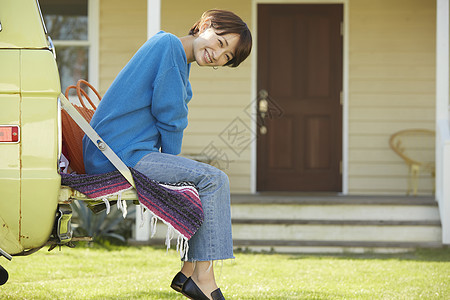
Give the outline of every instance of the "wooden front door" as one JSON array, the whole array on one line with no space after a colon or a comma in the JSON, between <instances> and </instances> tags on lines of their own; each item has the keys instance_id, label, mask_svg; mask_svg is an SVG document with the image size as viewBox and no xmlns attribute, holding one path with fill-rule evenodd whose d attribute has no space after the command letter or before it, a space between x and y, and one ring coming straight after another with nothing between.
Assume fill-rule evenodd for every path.
<instances>
[{"instance_id":1,"label":"wooden front door","mask_svg":"<svg viewBox=\"0 0 450 300\"><path fill-rule=\"evenodd\" d=\"M342 184L341 168L342 148L342 106L341 101L342 79L342 40L341 29L343 9L341 4L297 4L293 5L275 4L260 4L258 8L258 57L257 86L258 90L257 147L257 191L319 191L340 192Z\"/></svg>"}]
</instances>

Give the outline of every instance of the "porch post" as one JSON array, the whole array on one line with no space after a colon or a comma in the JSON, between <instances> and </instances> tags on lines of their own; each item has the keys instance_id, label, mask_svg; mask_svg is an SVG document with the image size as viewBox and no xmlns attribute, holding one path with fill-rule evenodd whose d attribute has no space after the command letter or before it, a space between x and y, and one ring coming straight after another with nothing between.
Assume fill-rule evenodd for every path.
<instances>
[{"instance_id":1,"label":"porch post","mask_svg":"<svg viewBox=\"0 0 450 300\"><path fill-rule=\"evenodd\" d=\"M161 0L147 0L147 37L148 39L160 31L161 25Z\"/></svg>"},{"instance_id":2,"label":"porch post","mask_svg":"<svg viewBox=\"0 0 450 300\"><path fill-rule=\"evenodd\" d=\"M436 76L436 120L444 119L448 119L449 93L449 4L448 0L437 0L437 13L436 20L437 18L436 35Z\"/></svg>"},{"instance_id":3,"label":"porch post","mask_svg":"<svg viewBox=\"0 0 450 300\"><path fill-rule=\"evenodd\" d=\"M159 31L161 26L161 0L147 0L147 40ZM137 211L136 210L135 233L135 237L136 241L148 241L150 237L150 220L148 212L142 214L140 207L136 207Z\"/></svg>"},{"instance_id":4,"label":"porch post","mask_svg":"<svg viewBox=\"0 0 450 300\"><path fill-rule=\"evenodd\" d=\"M450 179L450 144L449 121L449 21L449 0L437 0L436 31L436 197L438 201L442 227L442 240L443 244L450 244L450 186L448 182Z\"/></svg>"}]
</instances>

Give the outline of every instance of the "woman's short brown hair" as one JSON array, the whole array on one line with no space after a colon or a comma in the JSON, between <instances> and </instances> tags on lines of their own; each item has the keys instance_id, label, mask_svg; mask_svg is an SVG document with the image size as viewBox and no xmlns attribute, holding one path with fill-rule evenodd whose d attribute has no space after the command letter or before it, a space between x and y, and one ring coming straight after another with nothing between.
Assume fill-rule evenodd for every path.
<instances>
[{"instance_id":1,"label":"woman's short brown hair","mask_svg":"<svg viewBox=\"0 0 450 300\"><path fill-rule=\"evenodd\" d=\"M233 59L224 64L231 67L236 67L248 57L251 51L252 45L252 38L251 33L246 23L238 16L232 12L224 10L212 9L204 12L202 16L191 28L189 32L190 35L194 35L198 33L202 24L208 20L211 22L211 27L215 29L217 35L223 35L233 33L239 35L239 39Z\"/></svg>"}]
</instances>

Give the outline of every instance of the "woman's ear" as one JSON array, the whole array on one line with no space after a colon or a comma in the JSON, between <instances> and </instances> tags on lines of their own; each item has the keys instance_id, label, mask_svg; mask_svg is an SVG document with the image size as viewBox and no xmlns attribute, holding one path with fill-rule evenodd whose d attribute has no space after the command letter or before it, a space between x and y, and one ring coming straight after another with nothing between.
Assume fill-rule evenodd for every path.
<instances>
[{"instance_id":1,"label":"woman's ear","mask_svg":"<svg viewBox=\"0 0 450 300\"><path fill-rule=\"evenodd\" d=\"M199 32L201 33L203 32L212 26L211 17L208 18L202 21L199 27Z\"/></svg>"}]
</instances>

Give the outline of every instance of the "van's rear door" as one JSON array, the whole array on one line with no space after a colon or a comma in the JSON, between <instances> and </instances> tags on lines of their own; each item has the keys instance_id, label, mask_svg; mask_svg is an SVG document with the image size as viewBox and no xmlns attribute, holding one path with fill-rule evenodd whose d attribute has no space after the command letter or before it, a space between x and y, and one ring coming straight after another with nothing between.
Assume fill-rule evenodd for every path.
<instances>
[{"instance_id":1,"label":"van's rear door","mask_svg":"<svg viewBox=\"0 0 450 300\"><path fill-rule=\"evenodd\" d=\"M37 1L33 0L0 0L0 67L0 139L0 248L11 254L16 254L22 251L40 247L46 243L52 230L57 207L60 184L60 177L58 173L59 143L59 129L60 125L58 97L60 93L59 74L54 56L50 48ZM16 136L17 140L8 140Z\"/></svg>"}]
</instances>

